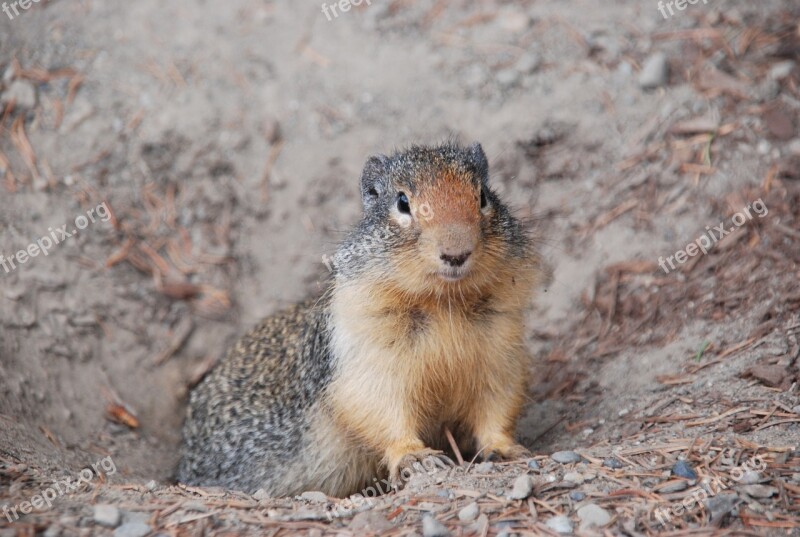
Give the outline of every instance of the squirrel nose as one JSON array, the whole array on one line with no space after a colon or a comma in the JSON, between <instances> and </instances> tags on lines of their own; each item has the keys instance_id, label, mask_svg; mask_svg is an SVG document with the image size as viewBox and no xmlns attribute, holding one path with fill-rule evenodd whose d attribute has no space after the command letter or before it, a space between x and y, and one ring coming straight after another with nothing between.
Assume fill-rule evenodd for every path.
<instances>
[{"instance_id":1,"label":"squirrel nose","mask_svg":"<svg viewBox=\"0 0 800 537\"><path fill-rule=\"evenodd\" d=\"M458 267L463 265L471 254L471 252L467 252L457 255L440 254L440 259L450 266L454 267Z\"/></svg>"}]
</instances>

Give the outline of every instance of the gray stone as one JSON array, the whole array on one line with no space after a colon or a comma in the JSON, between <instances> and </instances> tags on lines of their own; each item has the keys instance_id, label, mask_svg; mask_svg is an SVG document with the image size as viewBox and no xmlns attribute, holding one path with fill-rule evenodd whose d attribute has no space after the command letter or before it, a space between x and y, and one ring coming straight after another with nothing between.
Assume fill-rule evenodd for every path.
<instances>
[{"instance_id":1,"label":"gray stone","mask_svg":"<svg viewBox=\"0 0 800 537\"><path fill-rule=\"evenodd\" d=\"M527 52L522 54L518 60L515 68L522 74L530 74L536 71L541 66L541 59L539 55L533 52Z\"/></svg>"},{"instance_id":2,"label":"gray stone","mask_svg":"<svg viewBox=\"0 0 800 537\"><path fill-rule=\"evenodd\" d=\"M560 534L568 534L572 533L573 529L572 522L568 517L564 516L556 516L547 520L545 524L548 528Z\"/></svg>"},{"instance_id":3,"label":"gray stone","mask_svg":"<svg viewBox=\"0 0 800 537\"><path fill-rule=\"evenodd\" d=\"M149 534L152 530L150 526L142 523L133 522L131 523L126 523L118 527L113 533L114 537L144 537Z\"/></svg>"},{"instance_id":4,"label":"gray stone","mask_svg":"<svg viewBox=\"0 0 800 537\"><path fill-rule=\"evenodd\" d=\"M697 480L697 474L689 463L683 460L678 460L672 469L672 472L675 476L691 480Z\"/></svg>"},{"instance_id":5,"label":"gray stone","mask_svg":"<svg viewBox=\"0 0 800 537\"><path fill-rule=\"evenodd\" d=\"M585 481L585 477L581 474L577 472L569 472L564 475L563 479L570 482L574 483L579 484L583 483Z\"/></svg>"},{"instance_id":6,"label":"gray stone","mask_svg":"<svg viewBox=\"0 0 800 537\"><path fill-rule=\"evenodd\" d=\"M121 518L121 514L118 508L112 505L98 504L93 507L93 518L95 523L106 527L115 528L120 524Z\"/></svg>"},{"instance_id":7,"label":"gray stone","mask_svg":"<svg viewBox=\"0 0 800 537\"><path fill-rule=\"evenodd\" d=\"M747 470L749 471L744 472L738 482L743 485L751 485L759 483L761 479L761 473L751 470Z\"/></svg>"},{"instance_id":8,"label":"gray stone","mask_svg":"<svg viewBox=\"0 0 800 537\"><path fill-rule=\"evenodd\" d=\"M323 492L317 491L304 491L300 496L301 499L315 503L324 503L328 501L327 496Z\"/></svg>"},{"instance_id":9,"label":"gray stone","mask_svg":"<svg viewBox=\"0 0 800 537\"><path fill-rule=\"evenodd\" d=\"M145 485L145 487L149 492L153 492L157 489L157 485L156 481L152 480Z\"/></svg>"},{"instance_id":10,"label":"gray stone","mask_svg":"<svg viewBox=\"0 0 800 537\"><path fill-rule=\"evenodd\" d=\"M778 489L774 487L762 485L746 485L739 488L743 491L743 492L752 498L763 499L770 498L778 493Z\"/></svg>"},{"instance_id":11,"label":"gray stone","mask_svg":"<svg viewBox=\"0 0 800 537\"><path fill-rule=\"evenodd\" d=\"M491 473L495 471L495 464L491 462L484 462L477 464L474 468L476 473L482 474Z\"/></svg>"},{"instance_id":12,"label":"gray stone","mask_svg":"<svg viewBox=\"0 0 800 537\"><path fill-rule=\"evenodd\" d=\"M538 470L540 469L540 465L539 464L536 460L533 459L528 462L528 467L533 470Z\"/></svg>"},{"instance_id":13,"label":"gray stone","mask_svg":"<svg viewBox=\"0 0 800 537\"><path fill-rule=\"evenodd\" d=\"M258 489L252 496L255 500L259 501L266 500L270 498L269 494L263 489Z\"/></svg>"},{"instance_id":14,"label":"gray stone","mask_svg":"<svg viewBox=\"0 0 800 537\"><path fill-rule=\"evenodd\" d=\"M706 508L710 514L710 517L712 521L720 520L730 513L736 506L739 502L738 494L732 493L727 494L722 494L709 498L704 502Z\"/></svg>"},{"instance_id":15,"label":"gray stone","mask_svg":"<svg viewBox=\"0 0 800 537\"><path fill-rule=\"evenodd\" d=\"M533 490L533 484L529 475L521 475L515 480L511 491L508 495L507 498L511 500L522 500L528 498L531 494Z\"/></svg>"},{"instance_id":16,"label":"gray stone","mask_svg":"<svg viewBox=\"0 0 800 537\"><path fill-rule=\"evenodd\" d=\"M524 31L530 26L531 22L530 16L526 13L513 6L500 10L496 20L503 30L514 33L518 33Z\"/></svg>"},{"instance_id":17,"label":"gray stone","mask_svg":"<svg viewBox=\"0 0 800 537\"><path fill-rule=\"evenodd\" d=\"M620 469L624 467L625 465L617 459L615 458L608 458L610 459L605 459L603 462L603 466L608 468L615 469Z\"/></svg>"},{"instance_id":18,"label":"gray stone","mask_svg":"<svg viewBox=\"0 0 800 537\"><path fill-rule=\"evenodd\" d=\"M518 71L511 69L505 69L498 72L496 76L496 79L498 83L502 88L507 89L511 88L516 85L519 81L520 77L520 73Z\"/></svg>"},{"instance_id":19,"label":"gray stone","mask_svg":"<svg viewBox=\"0 0 800 537\"><path fill-rule=\"evenodd\" d=\"M152 513L148 512L122 511L122 524L135 523L148 524L151 517L152 517Z\"/></svg>"},{"instance_id":20,"label":"gray stone","mask_svg":"<svg viewBox=\"0 0 800 537\"><path fill-rule=\"evenodd\" d=\"M463 508L459 511L458 516L459 520L466 522L470 522L476 519L479 515L479 508L476 502L472 502Z\"/></svg>"},{"instance_id":21,"label":"gray stone","mask_svg":"<svg viewBox=\"0 0 800 537\"><path fill-rule=\"evenodd\" d=\"M790 76L796 65L794 61L790 60L786 60L775 64L771 68L769 72L769 78L776 80L781 80L786 78Z\"/></svg>"},{"instance_id":22,"label":"gray stone","mask_svg":"<svg viewBox=\"0 0 800 537\"><path fill-rule=\"evenodd\" d=\"M368 533L383 533L394 527L382 514L373 510L368 510L355 515L350 523L349 528L356 535Z\"/></svg>"},{"instance_id":23,"label":"gray stone","mask_svg":"<svg viewBox=\"0 0 800 537\"><path fill-rule=\"evenodd\" d=\"M61 527L57 525L53 524L48 527L45 531L42 537L60 537L62 532Z\"/></svg>"},{"instance_id":24,"label":"gray stone","mask_svg":"<svg viewBox=\"0 0 800 537\"><path fill-rule=\"evenodd\" d=\"M0 104L7 104L14 100L16 109L31 110L36 106L37 99L35 86L27 80L19 79L15 79L8 87L4 93L0 97Z\"/></svg>"},{"instance_id":25,"label":"gray stone","mask_svg":"<svg viewBox=\"0 0 800 537\"><path fill-rule=\"evenodd\" d=\"M577 453L573 451L559 451L552 454L551 458L555 461L562 464L576 463L581 461L582 457Z\"/></svg>"},{"instance_id":26,"label":"gray stone","mask_svg":"<svg viewBox=\"0 0 800 537\"><path fill-rule=\"evenodd\" d=\"M468 70L465 75L465 85L474 90L480 89L487 83L489 75L484 67L478 64L473 64Z\"/></svg>"},{"instance_id":27,"label":"gray stone","mask_svg":"<svg viewBox=\"0 0 800 537\"><path fill-rule=\"evenodd\" d=\"M578 491L571 491L569 494L569 498L573 501L577 502L582 501L586 498L586 494L584 492Z\"/></svg>"},{"instance_id":28,"label":"gray stone","mask_svg":"<svg viewBox=\"0 0 800 537\"><path fill-rule=\"evenodd\" d=\"M581 522L579 528L582 531L586 530L592 527L602 527L609 523L612 517L606 510L595 504L589 503L579 508L577 514Z\"/></svg>"},{"instance_id":29,"label":"gray stone","mask_svg":"<svg viewBox=\"0 0 800 537\"><path fill-rule=\"evenodd\" d=\"M644 89L653 89L667 85L669 77L669 66L666 55L661 52L656 52L647 58L644 63L641 71L639 75L639 85Z\"/></svg>"},{"instance_id":30,"label":"gray stone","mask_svg":"<svg viewBox=\"0 0 800 537\"><path fill-rule=\"evenodd\" d=\"M422 523L423 537L449 537L450 533L448 529L431 515L424 515Z\"/></svg>"},{"instance_id":31,"label":"gray stone","mask_svg":"<svg viewBox=\"0 0 800 537\"><path fill-rule=\"evenodd\" d=\"M204 513L209 511L208 506L200 502L196 501L188 501L183 504L182 507L185 511L189 511L200 512Z\"/></svg>"}]
</instances>

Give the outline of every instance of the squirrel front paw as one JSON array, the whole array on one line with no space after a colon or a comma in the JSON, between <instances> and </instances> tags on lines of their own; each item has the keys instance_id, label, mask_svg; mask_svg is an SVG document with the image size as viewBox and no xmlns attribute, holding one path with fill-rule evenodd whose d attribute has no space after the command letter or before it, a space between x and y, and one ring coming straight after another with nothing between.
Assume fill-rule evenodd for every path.
<instances>
[{"instance_id":1,"label":"squirrel front paw","mask_svg":"<svg viewBox=\"0 0 800 537\"><path fill-rule=\"evenodd\" d=\"M457 465L450 458L440 451L427 448L424 448L401 456L394 464L390 464L390 481L393 488L399 489L416 474L424 473L430 475L440 470L446 470Z\"/></svg>"},{"instance_id":2,"label":"squirrel front paw","mask_svg":"<svg viewBox=\"0 0 800 537\"><path fill-rule=\"evenodd\" d=\"M529 458L531 457L531 452L526 448L520 444L512 443L513 444L493 447L489 447L481 452L481 456L483 461L508 461Z\"/></svg>"}]
</instances>

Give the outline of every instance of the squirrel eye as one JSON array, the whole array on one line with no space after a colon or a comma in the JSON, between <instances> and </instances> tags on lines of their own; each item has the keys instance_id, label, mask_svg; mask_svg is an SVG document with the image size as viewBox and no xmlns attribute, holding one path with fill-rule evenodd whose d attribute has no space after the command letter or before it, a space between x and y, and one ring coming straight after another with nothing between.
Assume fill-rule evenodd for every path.
<instances>
[{"instance_id":1,"label":"squirrel eye","mask_svg":"<svg viewBox=\"0 0 800 537\"><path fill-rule=\"evenodd\" d=\"M398 211L404 214L411 214L411 210L409 201L405 193L401 192L398 195L397 203L397 207Z\"/></svg>"},{"instance_id":2,"label":"squirrel eye","mask_svg":"<svg viewBox=\"0 0 800 537\"><path fill-rule=\"evenodd\" d=\"M484 189L481 189L480 200L480 207L481 209L485 209L487 207L488 203L485 191Z\"/></svg>"}]
</instances>

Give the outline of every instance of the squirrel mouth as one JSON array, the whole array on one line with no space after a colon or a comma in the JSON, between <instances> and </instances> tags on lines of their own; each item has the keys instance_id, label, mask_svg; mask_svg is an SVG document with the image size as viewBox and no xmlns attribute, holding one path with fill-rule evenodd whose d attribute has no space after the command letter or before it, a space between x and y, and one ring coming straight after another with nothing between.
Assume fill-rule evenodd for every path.
<instances>
[{"instance_id":1,"label":"squirrel mouth","mask_svg":"<svg viewBox=\"0 0 800 537\"><path fill-rule=\"evenodd\" d=\"M464 268L454 268L450 269L441 269L436 273L438 277L447 282L456 282L461 280L468 274L468 270Z\"/></svg>"}]
</instances>

